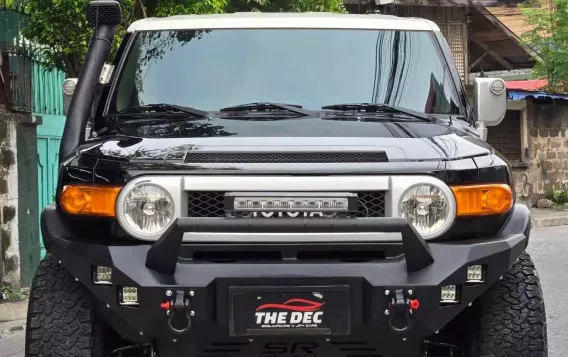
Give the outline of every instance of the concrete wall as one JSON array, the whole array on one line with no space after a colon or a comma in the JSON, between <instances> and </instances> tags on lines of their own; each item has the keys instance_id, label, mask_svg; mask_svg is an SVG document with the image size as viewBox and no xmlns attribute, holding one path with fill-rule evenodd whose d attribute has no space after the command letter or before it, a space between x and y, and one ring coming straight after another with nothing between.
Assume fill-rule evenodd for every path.
<instances>
[{"instance_id":1,"label":"concrete wall","mask_svg":"<svg viewBox=\"0 0 568 357\"><path fill-rule=\"evenodd\" d=\"M18 120L14 115L7 112L4 108L0 108L0 239L0 276L3 275L2 280L17 286L20 281L20 260L18 234L18 188L17 151L16 144Z\"/></svg>"},{"instance_id":2,"label":"concrete wall","mask_svg":"<svg viewBox=\"0 0 568 357\"><path fill-rule=\"evenodd\" d=\"M37 130L36 126L41 124L41 119L30 114L23 114L10 112L0 105L0 280L9 283L12 287L17 289L21 286L29 286L40 258L39 233L38 222L39 216L38 197Z\"/></svg>"}]
</instances>

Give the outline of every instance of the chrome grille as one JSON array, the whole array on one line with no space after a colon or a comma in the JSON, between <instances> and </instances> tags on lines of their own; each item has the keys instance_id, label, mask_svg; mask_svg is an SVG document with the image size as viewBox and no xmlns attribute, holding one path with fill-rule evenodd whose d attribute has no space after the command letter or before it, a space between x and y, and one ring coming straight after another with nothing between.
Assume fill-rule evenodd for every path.
<instances>
[{"instance_id":1,"label":"chrome grille","mask_svg":"<svg viewBox=\"0 0 568 357\"><path fill-rule=\"evenodd\" d=\"M225 192L218 191L200 192L188 192L188 217L225 217L226 213L224 207L224 198ZM361 192L355 192L358 196L358 213L348 213L347 217L385 217L385 191L363 191Z\"/></svg>"}]
</instances>

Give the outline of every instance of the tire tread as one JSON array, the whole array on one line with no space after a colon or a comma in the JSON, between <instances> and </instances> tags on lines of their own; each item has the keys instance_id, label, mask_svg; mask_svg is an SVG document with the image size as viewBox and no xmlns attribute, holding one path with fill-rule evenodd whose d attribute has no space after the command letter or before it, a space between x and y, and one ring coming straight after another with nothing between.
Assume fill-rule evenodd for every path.
<instances>
[{"instance_id":1,"label":"tire tread","mask_svg":"<svg viewBox=\"0 0 568 357\"><path fill-rule=\"evenodd\" d=\"M47 255L40 263L30 290L26 336L26 357L38 356L45 357L49 356L80 357L97 357L101 356L99 347L96 338L101 334L93 310L90 298L84 287L51 255Z\"/></svg>"},{"instance_id":2,"label":"tire tread","mask_svg":"<svg viewBox=\"0 0 568 357\"><path fill-rule=\"evenodd\" d=\"M507 273L485 293L479 298L480 316L480 324L473 347L473 356L486 357L513 356L547 357L547 330L545 309L542 288L533 262L528 253L523 252Z\"/></svg>"}]
</instances>

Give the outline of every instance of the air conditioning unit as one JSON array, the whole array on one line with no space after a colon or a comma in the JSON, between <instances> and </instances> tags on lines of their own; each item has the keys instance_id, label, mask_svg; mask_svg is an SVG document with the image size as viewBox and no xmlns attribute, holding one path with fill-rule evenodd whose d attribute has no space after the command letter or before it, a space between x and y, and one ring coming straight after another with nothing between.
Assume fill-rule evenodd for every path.
<instances>
[{"instance_id":1,"label":"air conditioning unit","mask_svg":"<svg viewBox=\"0 0 568 357\"><path fill-rule=\"evenodd\" d=\"M375 4L378 6L381 5L385 5L394 4L395 2L395 0L375 0Z\"/></svg>"}]
</instances>

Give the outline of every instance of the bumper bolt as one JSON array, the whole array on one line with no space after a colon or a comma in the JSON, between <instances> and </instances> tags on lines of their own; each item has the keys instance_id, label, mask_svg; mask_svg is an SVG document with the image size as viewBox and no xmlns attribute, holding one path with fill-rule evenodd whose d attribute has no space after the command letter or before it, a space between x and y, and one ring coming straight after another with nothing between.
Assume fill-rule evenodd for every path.
<instances>
[{"instance_id":1,"label":"bumper bolt","mask_svg":"<svg viewBox=\"0 0 568 357\"><path fill-rule=\"evenodd\" d=\"M384 314L388 316L389 314L390 316L390 311L389 310L385 310Z\"/></svg>"},{"instance_id":2,"label":"bumper bolt","mask_svg":"<svg viewBox=\"0 0 568 357\"><path fill-rule=\"evenodd\" d=\"M171 290L167 290L166 292L166 296L171 297L172 295L172 291Z\"/></svg>"},{"instance_id":3,"label":"bumper bolt","mask_svg":"<svg viewBox=\"0 0 568 357\"><path fill-rule=\"evenodd\" d=\"M387 296L391 293L390 292L389 290L385 290L385 296Z\"/></svg>"},{"instance_id":4,"label":"bumper bolt","mask_svg":"<svg viewBox=\"0 0 568 357\"><path fill-rule=\"evenodd\" d=\"M190 316L195 316L195 311L190 311Z\"/></svg>"},{"instance_id":5,"label":"bumper bolt","mask_svg":"<svg viewBox=\"0 0 568 357\"><path fill-rule=\"evenodd\" d=\"M413 290L408 290L408 295L413 295Z\"/></svg>"},{"instance_id":6,"label":"bumper bolt","mask_svg":"<svg viewBox=\"0 0 568 357\"><path fill-rule=\"evenodd\" d=\"M195 295L194 291L190 291L189 294L190 296L194 296Z\"/></svg>"},{"instance_id":7,"label":"bumper bolt","mask_svg":"<svg viewBox=\"0 0 568 357\"><path fill-rule=\"evenodd\" d=\"M107 306L105 307L110 308L110 305L108 304L105 305Z\"/></svg>"}]
</instances>

